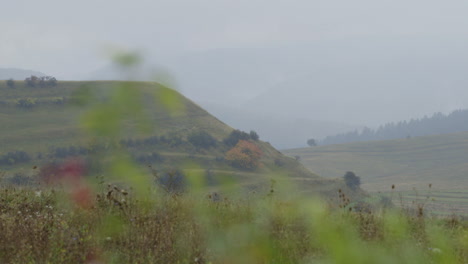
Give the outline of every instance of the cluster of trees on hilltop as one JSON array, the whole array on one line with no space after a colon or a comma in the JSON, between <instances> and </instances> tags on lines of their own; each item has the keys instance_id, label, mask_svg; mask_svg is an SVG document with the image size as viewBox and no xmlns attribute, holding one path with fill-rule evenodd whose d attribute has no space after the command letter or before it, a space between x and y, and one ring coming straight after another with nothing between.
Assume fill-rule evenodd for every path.
<instances>
[{"instance_id":1,"label":"cluster of trees on hilltop","mask_svg":"<svg viewBox=\"0 0 468 264\"><path fill-rule=\"evenodd\" d=\"M34 75L30 75L32 76L25 78L24 82L27 87L37 87L42 88L49 87L53 87L57 86L57 82L58 82L56 78L52 76L41 76L39 77ZM16 82L13 78L9 78L11 79L6 80L6 83L7 87L12 88L16 88Z\"/></svg>"},{"instance_id":2,"label":"cluster of trees on hilltop","mask_svg":"<svg viewBox=\"0 0 468 264\"><path fill-rule=\"evenodd\" d=\"M32 87L42 87L40 88L47 87L53 87L57 85L57 79L54 77L50 76L46 76L38 77L34 75L31 76L25 79L25 82L27 86Z\"/></svg>"},{"instance_id":3,"label":"cluster of trees on hilltop","mask_svg":"<svg viewBox=\"0 0 468 264\"><path fill-rule=\"evenodd\" d=\"M402 138L408 138L418 136L432 135L468 131L468 110L457 110L447 115L440 113L436 113L431 117L426 116L421 119L412 119L409 121L401 121L397 123L388 123L376 129L365 128L360 131L355 130L350 132L327 137L320 143L325 145L330 144L336 144L362 141L395 139Z\"/></svg>"}]
</instances>

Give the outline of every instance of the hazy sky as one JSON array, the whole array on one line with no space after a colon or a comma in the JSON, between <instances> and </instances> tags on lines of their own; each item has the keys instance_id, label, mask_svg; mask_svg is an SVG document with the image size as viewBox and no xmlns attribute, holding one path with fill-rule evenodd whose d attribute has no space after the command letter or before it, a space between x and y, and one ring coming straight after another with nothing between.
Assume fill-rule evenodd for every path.
<instances>
[{"instance_id":1,"label":"hazy sky","mask_svg":"<svg viewBox=\"0 0 468 264\"><path fill-rule=\"evenodd\" d=\"M109 47L118 47L141 50L155 61L186 53L223 48L260 47L298 45L323 41L345 41L349 38L388 38L393 37L428 40L433 39L443 39L463 45L467 44L468 12L468 2L463 0L417 0L389 0L381 1L371 0L339 1L335 0L307 1L289 0L285 1L263 0L171 0L167 1L147 0L120 1L116 0L87 0L75 1L53 0L17 0L1 2L0 31L0 66L34 69L53 74L61 78L76 78L105 65L104 50Z\"/></svg>"},{"instance_id":2,"label":"hazy sky","mask_svg":"<svg viewBox=\"0 0 468 264\"><path fill-rule=\"evenodd\" d=\"M240 103L255 104L255 98L274 101L274 95L263 94L274 89L290 89L304 85L299 91L302 98L320 98L323 90L330 103L321 101L322 106L333 105L333 112L323 108L318 118L350 123L385 122L395 119L416 117L438 111L468 106L464 96L468 81L465 76L468 69L468 1L462 0L303 0L170 0L166 1L150 0L86 0L76 1L54 0L16 0L1 2L0 29L0 67L12 67L36 70L64 79L90 78L109 64L108 51L114 47L141 51L150 63L167 66L175 72L184 92L194 99L235 105ZM394 115L394 109L386 109L385 120L379 118L377 109L365 109L366 105L382 105L379 100L390 106L404 92L413 100L405 100L405 109ZM358 119L354 119L349 109L353 104L340 106L342 101L349 102L359 100L359 93L365 94ZM298 103L293 111L307 117L312 110ZM386 91L394 89L392 97L380 98L379 88ZM412 112L417 100L425 100L424 107ZM424 87L432 89L427 98L423 96ZM333 101L333 95L343 94L341 101ZM296 98L291 98L289 103L294 104Z\"/></svg>"}]
</instances>

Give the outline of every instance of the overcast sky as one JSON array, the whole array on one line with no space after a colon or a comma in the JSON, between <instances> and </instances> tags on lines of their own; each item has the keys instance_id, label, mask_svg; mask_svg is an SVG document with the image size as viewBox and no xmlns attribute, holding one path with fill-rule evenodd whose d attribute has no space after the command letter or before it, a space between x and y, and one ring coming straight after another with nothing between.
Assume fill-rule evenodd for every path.
<instances>
[{"instance_id":1,"label":"overcast sky","mask_svg":"<svg viewBox=\"0 0 468 264\"><path fill-rule=\"evenodd\" d=\"M343 92L345 96L374 89L383 80L395 86L382 86L382 90L395 88L395 94L402 94L397 88L415 90L413 99L420 99L422 85L430 84L431 89L437 89L425 103L427 107L411 112L414 101L405 100L410 109L393 116L393 109L389 109L384 121L378 116L365 116L366 112L377 112L366 108L359 109L360 118L355 120L348 116L345 120L339 120L342 112L350 109L339 109L339 102L334 108L335 116L330 115L331 120L363 123L369 118L373 123L386 122L393 119L417 117L426 113L468 106L462 99L468 83L466 78L468 67L468 1L464 0L276 0L125 0L83 0L77 1L55 0L7 0L1 2L0 29L0 67L13 67L40 71L64 79L90 78L109 64L108 51L115 48L141 51L150 63L173 67L182 84L182 88L191 98L235 105L238 99L246 103L255 98L272 98L264 92L286 85L307 86L301 92L302 99L308 96L320 97L320 88L334 86L326 92L333 95ZM366 83L367 75L357 76L361 67L379 78ZM343 77L343 82L327 83L334 76L338 80ZM313 111L304 107L294 111L306 113ZM380 105L376 98L367 98L369 102ZM349 96L346 100L353 101L355 97ZM445 101L433 102L443 97ZM354 82L349 88L346 82ZM314 85L315 91L306 85ZM312 79L314 73L320 78ZM225 67L219 62L228 62ZM407 72L414 71L415 77Z\"/></svg>"},{"instance_id":2,"label":"overcast sky","mask_svg":"<svg viewBox=\"0 0 468 264\"><path fill-rule=\"evenodd\" d=\"M87 0L75 1L53 0L17 0L1 2L0 29L0 66L33 69L56 75L61 78L73 79L103 66L106 60L104 49L111 47L117 47L141 50L156 62L158 58L162 61L172 56L211 49L300 45L322 41L345 40L350 37L357 38L405 37L424 40L443 39L462 45L467 44L468 30L468 1L412 0L340 0L305 1L291 0L284 1L264 0L170 0L166 1L150 0Z\"/></svg>"}]
</instances>

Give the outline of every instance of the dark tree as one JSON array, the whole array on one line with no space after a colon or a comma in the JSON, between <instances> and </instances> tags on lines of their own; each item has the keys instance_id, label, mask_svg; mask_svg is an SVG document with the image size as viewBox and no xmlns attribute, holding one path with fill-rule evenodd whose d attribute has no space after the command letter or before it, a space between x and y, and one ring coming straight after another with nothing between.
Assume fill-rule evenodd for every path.
<instances>
[{"instance_id":1,"label":"dark tree","mask_svg":"<svg viewBox=\"0 0 468 264\"><path fill-rule=\"evenodd\" d=\"M57 81L55 77L49 76L43 76L38 79L39 87L43 88L46 87L53 87L57 85Z\"/></svg>"},{"instance_id":2,"label":"dark tree","mask_svg":"<svg viewBox=\"0 0 468 264\"><path fill-rule=\"evenodd\" d=\"M43 77L39 77L38 82L38 86L42 88L47 87L47 81L45 76L41 76Z\"/></svg>"},{"instance_id":3,"label":"dark tree","mask_svg":"<svg viewBox=\"0 0 468 264\"><path fill-rule=\"evenodd\" d=\"M207 149L216 146L217 142L215 138L208 133L204 131L198 131L200 132L195 132L191 133L188 137L188 141L193 145L198 148L202 148Z\"/></svg>"},{"instance_id":4,"label":"dark tree","mask_svg":"<svg viewBox=\"0 0 468 264\"><path fill-rule=\"evenodd\" d=\"M11 78L7 80L6 83L9 88L15 88L15 83L13 79Z\"/></svg>"},{"instance_id":5,"label":"dark tree","mask_svg":"<svg viewBox=\"0 0 468 264\"><path fill-rule=\"evenodd\" d=\"M49 76L48 80L47 81L49 86L54 87L57 85L57 79L54 77Z\"/></svg>"},{"instance_id":6,"label":"dark tree","mask_svg":"<svg viewBox=\"0 0 468 264\"><path fill-rule=\"evenodd\" d=\"M232 147L236 145L239 141L240 140L247 140L251 139L250 135L247 133L239 130L235 130L230 133L230 134L223 142L228 146Z\"/></svg>"},{"instance_id":7,"label":"dark tree","mask_svg":"<svg viewBox=\"0 0 468 264\"><path fill-rule=\"evenodd\" d=\"M42 88L47 87L53 87L57 85L57 80L55 77L49 76L43 76L39 77L32 75L24 80L27 86L32 87L36 87L38 86Z\"/></svg>"},{"instance_id":8,"label":"dark tree","mask_svg":"<svg viewBox=\"0 0 468 264\"><path fill-rule=\"evenodd\" d=\"M254 130L250 131L250 135L249 133L251 139L255 141L258 141L259 140L259 136L256 131L252 131Z\"/></svg>"},{"instance_id":9,"label":"dark tree","mask_svg":"<svg viewBox=\"0 0 468 264\"><path fill-rule=\"evenodd\" d=\"M31 76L25 79L25 82L27 86L32 87L36 87L36 85L39 79L37 76L33 75L31 75Z\"/></svg>"},{"instance_id":10,"label":"dark tree","mask_svg":"<svg viewBox=\"0 0 468 264\"><path fill-rule=\"evenodd\" d=\"M311 139L307 140L307 142L308 146L313 147L311 146L316 146L317 144L316 140L314 139Z\"/></svg>"},{"instance_id":11,"label":"dark tree","mask_svg":"<svg viewBox=\"0 0 468 264\"><path fill-rule=\"evenodd\" d=\"M176 195L180 194L186 190L188 183L184 174L181 170L173 169L161 174L156 171L153 171L153 177L154 175L159 186L163 188L166 192L172 195Z\"/></svg>"},{"instance_id":12,"label":"dark tree","mask_svg":"<svg viewBox=\"0 0 468 264\"><path fill-rule=\"evenodd\" d=\"M344 176L344 178L346 185L352 189L357 189L360 185L361 184L360 177L356 176L354 172L348 171Z\"/></svg>"}]
</instances>

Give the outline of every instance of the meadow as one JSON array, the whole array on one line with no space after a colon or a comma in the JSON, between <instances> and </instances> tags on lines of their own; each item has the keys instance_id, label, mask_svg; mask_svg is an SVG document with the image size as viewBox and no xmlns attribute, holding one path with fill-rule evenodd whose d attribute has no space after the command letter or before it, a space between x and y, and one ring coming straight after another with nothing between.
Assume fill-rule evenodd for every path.
<instances>
[{"instance_id":1,"label":"meadow","mask_svg":"<svg viewBox=\"0 0 468 264\"><path fill-rule=\"evenodd\" d=\"M142 121L141 108L134 100L141 90L135 85L131 91L127 83L121 83L111 90L109 99L97 101L80 110L73 110L77 119L64 117L67 109L53 115L40 114L57 106L42 106L34 111L3 106L5 120L11 127L3 133L5 146L29 148L39 151L45 144L68 144L78 139L84 142L100 140L106 143L104 147L96 148L87 158L79 155L59 159L37 166L30 162L21 164L30 171L28 184L19 185L4 180L0 190L0 263L7 263L458 263L468 263L468 224L465 218L458 216L436 218L417 207L412 210L403 210L384 203L371 205L360 200L367 195L357 188L346 186L341 179L326 180L305 170L295 159L285 157L266 143L249 140L264 152L258 169L252 170L237 170L224 164L215 167L218 153L226 150L222 148L201 151L185 147L177 148L166 147L157 151L176 158L164 161L175 169L165 173L159 170L158 164L149 164L144 168L132 158L131 153L119 144L123 135L131 135L138 139L148 135L143 124L148 121L163 130L180 129L187 134L194 125L213 128L215 137L227 136L232 129L204 113L193 104L188 116L181 115L174 92L164 89L156 98L164 98L168 112L163 117L157 109ZM35 118L39 129L35 132L45 137L36 143L20 126L36 128ZM54 135L52 126L44 125L41 129L41 122L56 123L65 129ZM7 172L19 169L14 165L9 165ZM33 125L21 122L21 117L31 121ZM63 121L52 119L61 116ZM76 138L72 131L79 133Z\"/></svg>"},{"instance_id":2,"label":"meadow","mask_svg":"<svg viewBox=\"0 0 468 264\"><path fill-rule=\"evenodd\" d=\"M1 202L0 241L0 262L5 263L466 263L468 259L468 221L458 217L436 218L426 216L424 211L413 213L399 209L383 207L377 210L353 207L345 194L340 192L335 193L342 201L337 205L318 199L296 195L293 189L273 187L265 192L229 196L208 192L202 188L193 188L183 193L173 193L162 187L138 188L145 193L137 193L134 189L101 182L95 185L75 173L73 169L64 171L54 184L38 188L27 188L3 187L0 191Z\"/></svg>"},{"instance_id":3,"label":"meadow","mask_svg":"<svg viewBox=\"0 0 468 264\"><path fill-rule=\"evenodd\" d=\"M464 189L436 190L431 190L431 188L427 188L424 190L419 190L415 189L410 191L399 191L377 192L370 193L371 200L377 201L382 199L382 197L386 197L392 201L395 206L404 209L419 207L423 207L431 216L450 216L454 215L461 216L468 216L468 191Z\"/></svg>"},{"instance_id":4,"label":"meadow","mask_svg":"<svg viewBox=\"0 0 468 264\"><path fill-rule=\"evenodd\" d=\"M317 146L308 148L285 150L284 153L291 156L299 156L303 165L312 171L324 177L340 177L347 171L352 171L361 178L361 187L365 190L378 196L382 193L392 198L397 205L411 203L418 203L430 196L428 204L436 212L447 214L454 212L464 214L468 213L467 208L468 198L466 194L468 183L468 163L465 158L468 154L468 132L448 134L394 140L361 142L346 144Z\"/></svg>"}]
</instances>

